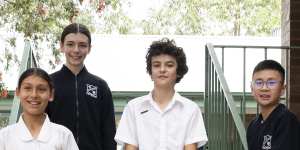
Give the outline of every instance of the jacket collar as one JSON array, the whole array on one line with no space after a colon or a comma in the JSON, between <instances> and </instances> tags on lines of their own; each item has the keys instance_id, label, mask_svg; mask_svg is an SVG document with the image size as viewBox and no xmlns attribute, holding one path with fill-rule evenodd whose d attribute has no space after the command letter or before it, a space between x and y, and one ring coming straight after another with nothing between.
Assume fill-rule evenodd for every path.
<instances>
[{"instance_id":1,"label":"jacket collar","mask_svg":"<svg viewBox=\"0 0 300 150\"><path fill-rule=\"evenodd\" d=\"M63 65L61 69L62 72L66 72L70 75L77 76L74 74L73 73L66 65ZM79 76L82 74L84 74L88 72L85 66L83 66L83 67L79 73L76 75Z\"/></svg>"}]
</instances>

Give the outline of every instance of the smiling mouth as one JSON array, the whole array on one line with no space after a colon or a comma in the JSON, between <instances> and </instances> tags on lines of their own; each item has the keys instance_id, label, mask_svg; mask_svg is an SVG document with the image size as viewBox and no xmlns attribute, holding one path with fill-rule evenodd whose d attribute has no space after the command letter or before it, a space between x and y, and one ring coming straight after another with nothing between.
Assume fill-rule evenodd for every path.
<instances>
[{"instance_id":1,"label":"smiling mouth","mask_svg":"<svg viewBox=\"0 0 300 150\"><path fill-rule=\"evenodd\" d=\"M37 106L41 104L41 102L37 101L27 101L29 104L33 106Z\"/></svg>"},{"instance_id":2,"label":"smiling mouth","mask_svg":"<svg viewBox=\"0 0 300 150\"><path fill-rule=\"evenodd\" d=\"M266 94L262 94L258 96L260 96L260 98L264 99L268 99L272 96Z\"/></svg>"},{"instance_id":3,"label":"smiling mouth","mask_svg":"<svg viewBox=\"0 0 300 150\"><path fill-rule=\"evenodd\" d=\"M78 60L76 59L81 59L81 56L71 56L71 58L75 59Z\"/></svg>"}]
</instances>

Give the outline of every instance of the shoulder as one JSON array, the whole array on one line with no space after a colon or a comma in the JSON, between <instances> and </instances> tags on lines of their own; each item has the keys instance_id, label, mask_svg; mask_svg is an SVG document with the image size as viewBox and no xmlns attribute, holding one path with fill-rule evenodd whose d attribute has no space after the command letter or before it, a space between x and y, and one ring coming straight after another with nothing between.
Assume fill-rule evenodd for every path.
<instances>
[{"instance_id":1,"label":"shoulder","mask_svg":"<svg viewBox=\"0 0 300 150\"><path fill-rule=\"evenodd\" d=\"M51 122L50 122L52 133L53 133L61 135L67 135L65 136L69 135L72 135L72 132L66 127L62 125Z\"/></svg>"},{"instance_id":2,"label":"shoulder","mask_svg":"<svg viewBox=\"0 0 300 150\"><path fill-rule=\"evenodd\" d=\"M85 80L87 80L87 82L93 83L98 85L99 86L104 87L108 87L108 85L106 81L102 78L96 75L92 74L88 72L86 72L85 76Z\"/></svg>"},{"instance_id":3,"label":"shoulder","mask_svg":"<svg viewBox=\"0 0 300 150\"><path fill-rule=\"evenodd\" d=\"M145 95L143 96L137 97L129 101L127 104L128 107L137 107L141 105L147 101L150 101L149 96L150 95Z\"/></svg>"},{"instance_id":4,"label":"shoulder","mask_svg":"<svg viewBox=\"0 0 300 150\"><path fill-rule=\"evenodd\" d=\"M12 134L15 130L16 128L17 130L17 124L11 124L13 125L9 125L1 129L0 130L0 136L3 136L1 137L5 136L4 137L8 135Z\"/></svg>"},{"instance_id":5,"label":"shoulder","mask_svg":"<svg viewBox=\"0 0 300 150\"><path fill-rule=\"evenodd\" d=\"M57 71L53 73L50 74L51 79L52 78L56 78L59 77L62 72L60 69L59 71Z\"/></svg>"},{"instance_id":6,"label":"shoulder","mask_svg":"<svg viewBox=\"0 0 300 150\"><path fill-rule=\"evenodd\" d=\"M178 93L175 97L183 106L184 108L189 109L196 110L200 110L200 108L197 103L192 100L182 96L179 94Z\"/></svg>"},{"instance_id":7,"label":"shoulder","mask_svg":"<svg viewBox=\"0 0 300 150\"><path fill-rule=\"evenodd\" d=\"M150 103L149 95L145 95L143 96L137 97L131 100L127 103L125 107L125 111L128 112L128 111L132 113L137 112L146 108L149 108L147 107L151 104Z\"/></svg>"},{"instance_id":8,"label":"shoulder","mask_svg":"<svg viewBox=\"0 0 300 150\"><path fill-rule=\"evenodd\" d=\"M287 109L283 111L282 112L278 117L279 117L279 122L284 123L288 123L286 124L290 123L294 123L299 124L299 122L295 114L294 114Z\"/></svg>"}]
</instances>

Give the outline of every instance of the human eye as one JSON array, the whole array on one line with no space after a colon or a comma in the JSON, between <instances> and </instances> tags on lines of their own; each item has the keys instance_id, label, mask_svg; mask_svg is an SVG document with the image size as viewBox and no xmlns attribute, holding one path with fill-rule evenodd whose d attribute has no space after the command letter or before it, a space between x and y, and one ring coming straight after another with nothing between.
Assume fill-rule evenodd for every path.
<instances>
[{"instance_id":1,"label":"human eye","mask_svg":"<svg viewBox=\"0 0 300 150\"><path fill-rule=\"evenodd\" d=\"M43 92L47 91L49 89L48 86L44 85L39 85L37 88L38 91Z\"/></svg>"},{"instance_id":2,"label":"human eye","mask_svg":"<svg viewBox=\"0 0 300 150\"><path fill-rule=\"evenodd\" d=\"M26 90L24 91L29 91L33 88L32 87L28 85L24 85L24 87L23 85L21 89Z\"/></svg>"},{"instance_id":3,"label":"human eye","mask_svg":"<svg viewBox=\"0 0 300 150\"><path fill-rule=\"evenodd\" d=\"M79 47L82 48L87 48L89 46L86 44L80 44Z\"/></svg>"},{"instance_id":4,"label":"human eye","mask_svg":"<svg viewBox=\"0 0 300 150\"><path fill-rule=\"evenodd\" d=\"M255 86L260 87L262 87L264 83L262 80L255 80L254 82Z\"/></svg>"},{"instance_id":5,"label":"human eye","mask_svg":"<svg viewBox=\"0 0 300 150\"><path fill-rule=\"evenodd\" d=\"M268 86L276 86L279 81L275 80L268 80L267 83Z\"/></svg>"},{"instance_id":6,"label":"human eye","mask_svg":"<svg viewBox=\"0 0 300 150\"><path fill-rule=\"evenodd\" d=\"M171 63L167 63L167 67L171 67L170 68L175 66L175 65L172 61Z\"/></svg>"},{"instance_id":7,"label":"human eye","mask_svg":"<svg viewBox=\"0 0 300 150\"><path fill-rule=\"evenodd\" d=\"M152 66L153 67L155 68L160 67L160 63L153 63Z\"/></svg>"},{"instance_id":8,"label":"human eye","mask_svg":"<svg viewBox=\"0 0 300 150\"><path fill-rule=\"evenodd\" d=\"M68 47L73 47L75 45L71 42L67 42L66 45Z\"/></svg>"}]
</instances>

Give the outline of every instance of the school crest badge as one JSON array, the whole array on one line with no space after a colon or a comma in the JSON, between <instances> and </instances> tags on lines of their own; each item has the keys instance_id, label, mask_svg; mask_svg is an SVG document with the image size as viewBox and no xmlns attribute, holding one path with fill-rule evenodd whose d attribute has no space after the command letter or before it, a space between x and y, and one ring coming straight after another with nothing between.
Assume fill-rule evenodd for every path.
<instances>
[{"instance_id":1,"label":"school crest badge","mask_svg":"<svg viewBox=\"0 0 300 150\"><path fill-rule=\"evenodd\" d=\"M271 148L271 142L272 136L270 135L266 135L265 134L264 139L262 146L262 149L266 150L270 150Z\"/></svg>"},{"instance_id":2,"label":"school crest badge","mask_svg":"<svg viewBox=\"0 0 300 150\"><path fill-rule=\"evenodd\" d=\"M87 84L86 85L86 94L94 98L95 98L99 97L97 95L97 91L98 87L93 85Z\"/></svg>"}]
</instances>

